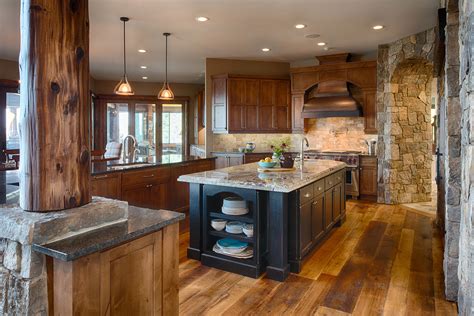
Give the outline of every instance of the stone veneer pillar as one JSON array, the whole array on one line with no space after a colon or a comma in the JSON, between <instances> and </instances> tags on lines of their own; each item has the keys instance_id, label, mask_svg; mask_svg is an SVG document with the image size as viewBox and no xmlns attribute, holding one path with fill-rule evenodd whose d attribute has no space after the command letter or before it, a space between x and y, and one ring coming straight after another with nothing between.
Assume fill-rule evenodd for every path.
<instances>
[{"instance_id":1,"label":"stone veneer pillar","mask_svg":"<svg viewBox=\"0 0 474 316\"><path fill-rule=\"evenodd\" d=\"M439 207L444 207L445 247L444 252L445 254L443 263L445 275L445 292L447 300L456 300L458 292L458 280L457 275L458 267L459 245L461 178L461 109L459 97L459 50L458 39L459 19L458 0L448 0L446 4L447 18L447 25L445 31L445 56L444 73L442 77L444 89L440 106L440 111L444 111L445 123L440 125L445 129L441 133L444 137L444 147L442 150L444 162L443 162L445 173L442 180L444 182L445 190L444 205L439 205Z\"/></svg>"},{"instance_id":2,"label":"stone veneer pillar","mask_svg":"<svg viewBox=\"0 0 474 316\"><path fill-rule=\"evenodd\" d=\"M458 306L461 315L474 315L474 306L473 302L474 292L474 68L474 0L459 0L459 34L460 74L459 81L461 86L460 95L460 99L462 115L461 128L461 152L462 170L461 181L462 185L459 248L459 266L458 271L459 283Z\"/></svg>"},{"instance_id":3,"label":"stone veneer pillar","mask_svg":"<svg viewBox=\"0 0 474 316\"><path fill-rule=\"evenodd\" d=\"M431 82L433 75L433 69L436 40L435 29L431 29L399 40L392 43L379 46L377 69L377 76L378 144L378 202L390 204L419 202L431 200L431 164L432 160L431 149L432 145L431 118Z\"/></svg>"}]
</instances>

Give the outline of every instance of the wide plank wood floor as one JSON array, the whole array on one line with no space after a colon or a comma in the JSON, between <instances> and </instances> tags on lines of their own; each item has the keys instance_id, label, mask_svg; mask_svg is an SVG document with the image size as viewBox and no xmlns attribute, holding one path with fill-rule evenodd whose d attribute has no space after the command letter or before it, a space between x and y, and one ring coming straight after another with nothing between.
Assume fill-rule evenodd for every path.
<instances>
[{"instance_id":1,"label":"wide plank wood floor","mask_svg":"<svg viewBox=\"0 0 474 316\"><path fill-rule=\"evenodd\" d=\"M253 279L203 266L198 261L186 259L186 250L189 239L188 224L182 222L180 237L180 286L179 300L180 314L189 315L350 315L457 315L456 304L445 300L443 282L443 243L441 235L433 222L433 217L401 207L350 200L347 204L347 220L341 227L334 229L325 241L306 259L301 274L291 274L283 284L266 278Z\"/></svg>"}]
</instances>

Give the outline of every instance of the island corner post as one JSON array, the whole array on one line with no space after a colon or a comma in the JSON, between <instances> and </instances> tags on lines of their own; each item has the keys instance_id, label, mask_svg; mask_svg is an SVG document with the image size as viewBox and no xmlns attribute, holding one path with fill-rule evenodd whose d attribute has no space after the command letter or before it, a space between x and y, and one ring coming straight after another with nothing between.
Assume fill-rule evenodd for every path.
<instances>
[{"instance_id":1,"label":"island corner post","mask_svg":"<svg viewBox=\"0 0 474 316\"><path fill-rule=\"evenodd\" d=\"M90 136L89 48L89 31L88 0L21 0L21 12L20 85L21 120L20 129L21 138L20 143L20 208L29 211L46 212L72 208L87 204L91 201L90 184Z\"/></svg>"}]
</instances>

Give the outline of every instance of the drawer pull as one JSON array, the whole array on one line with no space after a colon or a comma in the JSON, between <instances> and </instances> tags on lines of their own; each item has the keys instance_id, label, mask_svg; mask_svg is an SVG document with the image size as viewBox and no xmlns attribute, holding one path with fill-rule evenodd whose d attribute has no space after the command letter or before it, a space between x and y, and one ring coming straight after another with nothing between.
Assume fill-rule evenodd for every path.
<instances>
[{"instance_id":1,"label":"drawer pull","mask_svg":"<svg viewBox=\"0 0 474 316\"><path fill-rule=\"evenodd\" d=\"M147 183L146 188L149 188L153 186L153 184L148 184Z\"/></svg>"},{"instance_id":2,"label":"drawer pull","mask_svg":"<svg viewBox=\"0 0 474 316\"><path fill-rule=\"evenodd\" d=\"M317 205L318 203L316 200L314 203L313 201L313 205Z\"/></svg>"},{"instance_id":3,"label":"drawer pull","mask_svg":"<svg viewBox=\"0 0 474 316\"><path fill-rule=\"evenodd\" d=\"M104 175L100 176L95 176L94 179L103 179L108 178L108 175Z\"/></svg>"},{"instance_id":4,"label":"drawer pull","mask_svg":"<svg viewBox=\"0 0 474 316\"><path fill-rule=\"evenodd\" d=\"M154 174L150 174L152 175L141 176L144 178L150 178L154 177Z\"/></svg>"},{"instance_id":5,"label":"drawer pull","mask_svg":"<svg viewBox=\"0 0 474 316\"><path fill-rule=\"evenodd\" d=\"M309 198L311 196L310 193L306 193L304 196L305 198Z\"/></svg>"}]
</instances>

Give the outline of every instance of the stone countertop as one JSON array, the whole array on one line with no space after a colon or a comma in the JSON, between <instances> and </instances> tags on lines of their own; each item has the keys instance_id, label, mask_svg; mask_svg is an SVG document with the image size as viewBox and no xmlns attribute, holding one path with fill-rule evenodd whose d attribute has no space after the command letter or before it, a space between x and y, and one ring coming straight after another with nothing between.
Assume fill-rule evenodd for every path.
<instances>
[{"instance_id":1,"label":"stone countertop","mask_svg":"<svg viewBox=\"0 0 474 316\"><path fill-rule=\"evenodd\" d=\"M257 170L258 166L257 163L246 164L237 166L185 175L180 176L178 181L192 183L206 184L249 189L280 192L287 193L298 189L346 167L346 163L329 160L313 160L304 162L304 171L302 172L298 169L291 172L271 172L259 173Z\"/></svg>"},{"instance_id":2,"label":"stone countertop","mask_svg":"<svg viewBox=\"0 0 474 316\"><path fill-rule=\"evenodd\" d=\"M120 161L98 162L92 162L91 167L92 175L96 175L116 172L120 172L128 170L132 170L149 168L153 167L171 165L185 163L190 162L194 162L203 161L211 159L216 159L216 157L202 158L194 156L174 155L163 155L160 160L154 159L148 162L139 162L131 164L125 164Z\"/></svg>"},{"instance_id":3,"label":"stone countertop","mask_svg":"<svg viewBox=\"0 0 474 316\"><path fill-rule=\"evenodd\" d=\"M45 244L33 244L33 250L48 256L64 261L72 261L77 259L121 244L157 231L167 226L175 223L185 218L184 214L172 211L147 209L133 206L129 206L128 211L128 220L122 222L74 236Z\"/></svg>"}]
</instances>

